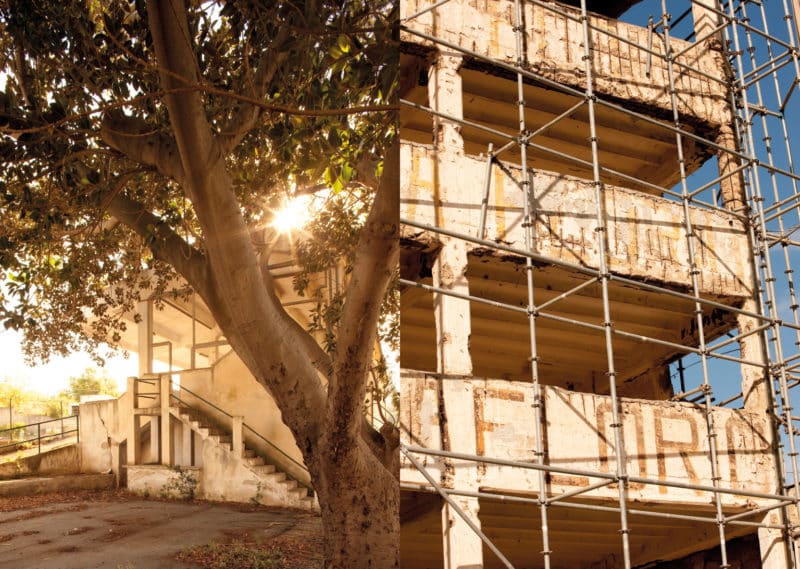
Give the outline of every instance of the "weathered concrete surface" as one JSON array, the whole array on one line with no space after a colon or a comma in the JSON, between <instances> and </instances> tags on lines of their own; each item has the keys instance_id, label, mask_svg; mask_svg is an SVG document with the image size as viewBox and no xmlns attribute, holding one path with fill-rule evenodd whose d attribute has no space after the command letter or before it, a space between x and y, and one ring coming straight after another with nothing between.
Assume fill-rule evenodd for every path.
<instances>
[{"instance_id":1,"label":"weathered concrete surface","mask_svg":"<svg viewBox=\"0 0 800 569\"><path fill-rule=\"evenodd\" d=\"M276 470L273 465L264 465L263 459L247 458L233 451L231 443L223 442L219 436L208 434L208 429L195 428L195 463L200 466L196 475L197 485L197 496L206 499L260 504L270 506L294 507L306 509L317 509L318 505L315 500L308 497L306 488L298 485L296 480L288 479L284 473ZM192 420L175 408L172 415L180 420L173 422L183 429L192 429Z\"/></svg>"},{"instance_id":2,"label":"weathered concrete surface","mask_svg":"<svg viewBox=\"0 0 800 569\"><path fill-rule=\"evenodd\" d=\"M217 361L212 369L181 373L181 384L193 392L210 401L230 414L244 417L244 422L296 461L302 464L303 458L291 432L281 419L281 414L274 400L263 386L259 384L239 358L233 353ZM309 474L286 459L271 446L245 428L244 435L246 444L275 463L298 480L309 482ZM226 426L231 419L218 413L201 402L197 402L191 394L184 391L179 394L190 406L196 404L197 408Z\"/></svg>"},{"instance_id":3,"label":"weathered concrete surface","mask_svg":"<svg viewBox=\"0 0 800 569\"><path fill-rule=\"evenodd\" d=\"M659 57L652 57L650 75L646 74L648 55L644 48L648 45L648 29L592 14L590 18L592 53L592 63L596 94L626 101L627 108L647 106L652 107L671 117L672 107L669 95L669 83L666 63ZM437 37L488 57L513 65L516 61L513 1L453 0L408 22L409 28ZM580 89L585 88L583 33L579 9L553 3L554 7L567 13L569 17L532 3L524 3L527 43L525 51L529 69L545 78ZM707 123L718 124L729 119L724 85L678 65L674 65L678 111L687 117ZM698 46L678 58L677 62L697 68L712 77L721 78L722 70L718 54ZM429 5L428 0L410 0L401 3L401 18L408 16ZM401 32L401 41L425 45L431 43L409 32ZM677 53L691 44L671 38L672 49ZM662 42L654 39L652 49L657 54L665 53ZM633 43L623 42L602 32L609 31Z\"/></svg>"},{"instance_id":4,"label":"weathered concrete surface","mask_svg":"<svg viewBox=\"0 0 800 569\"><path fill-rule=\"evenodd\" d=\"M114 486L114 474L77 474L75 475L67 475L47 477L27 478L12 480L0 481L0 496L21 496L54 492L66 492L70 491L106 489Z\"/></svg>"},{"instance_id":5,"label":"weathered concrete surface","mask_svg":"<svg viewBox=\"0 0 800 569\"><path fill-rule=\"evenodd\" d=\"M127 487L130 492L137 495L147 497L156 497L180 499L189 499L202 496L202 488L200 484L201 469L197 467L169 467L161 465L129 465L127 469Z\"/></svg>"},{"instance_id":6,"label":"weathered concrete surface","mask_svg":"<svg viewBox=\"0 0 800 569\"><path fill-rule=\"evenodd\" d=\"M14 453L5 457L7 461L0 464L0 480L18 477L18 476L75 474L80 472L80 455L78 445L73 442L60 447L47 449L38 454L31 454L27 456L22 456L16 461Z\"/></svg>"},{"instance_id":7,"label":"weathered concrete surface","mask_svg":"<svg viewBox=\"0 0 800 569\"><path fill-rule=\"evenodd\" d=\"M102 472L110 470L119 473L119 445L124 440L125 432L119 425L121 419L117 411L120 400L108 400L91 402L82 404L80 408L80 432L81 468L83 472ZM127 394L123 394L122 398L127 399Z\"/></svg>"},{"instance_id":8,"label":"weathered concrete surface","mask_svg":"<svg viewBox=\"0 0 800 569\"><path fill-rule=\"evenodd\" d=\"M458 433L475 432L477 455L526 462L535 461L533 394L532 384L489 379L441 378L435 375L404 370L402 374L401 421L404 442L434 449L448 449L450 439ZM680 483L712 485L707 432L703 411L693 404L648 401L622 398L621 416L629 475ZM545 464L601 473L613 473L615 466L610 398L543 386L544 416ZM763 492L774 491L772 456L765 434L769 426L764 415L719 408L715 412L721 483L723 487ZM491 465L479 466L478 487L525 493L538 491L538 479L535 470ZM711 494L687 489L630 483L630 499L666 504L673 503L700 505L712 503ZM546 491L555 495L598 481L587 477L552 474ZM420 457L434 477L447 483L449 471L463 467L464 462ZM724 494L722 500L726 508L742 508L754 503L754 499ZM400 477L404 482L425 483L422 477L406 460ZM613 500L619 496L613 485L583 495L588 498Z\"/></svg>"},{"instance_id":9,"label":"weathered concrete surface","mask_svg":"<svg viewBox=\"0 0 800 569\"><path fill-rule=\"evenodd\" d=\"M142 495L185 494L192 484L191 493L200 498L312 509L318 507L315 500L308 499L304 489L271 466L252 464L255 459L233 454L230 442L220 442L220 436L210 434L208 429L192 429L191 421L184 421L176 407L168 411L171 448L171 467L158 465L158 442L152 444L153 436L141 437L140 465L126 466L126 455L120 450L129 444L128 438L132 430L133 408L130 394L126 391L118 400L92 402L81 406L81 471L86 472L111 471L133 491ZM228 411L237 413L291 456L302 458L271 397L247 372L240 360L232 355L221 359L213 369L199 369L181 373L182 384ZM209 408L185 391L179 394L185 402L205 412ZM308 473L290 465L284 470L301 480L308 480ZM216 418L224 433L230 433L230 418L221 415ZM142 398L139 403L157 408L159 400ZM261 445L253 445L253 439L247 438L248 447L262 452ZM278 454L271 447L269 455ZM144 421L157 419L144 416Z\"/></svg>"},{"instance_id":10,"label":"weathered concrete surface","mask_svg":"<svg viewBox=\"0 0 800 569\"><path fill-rule=\"evenodd\" d=\"M617 274L685 288L690 281L686 233L683 227L683 209L680 203L625 188L607 185L603 207L608 214L607 247L609 269ZM474 236L479 223L486 166L484 161L462 155L447 155L459 169L458 182L449 184L446 199L442 199L436 173L442 159L430 146L404 142L401 146L401 217ZM599 264L599 249L594 192L591 183L577 178L537 171L533 180L535 222L534 253L562 261L597 268ZM751 268L742 252L747 248L747 239L743 226L734 216L692 207L691 216L698 244L695 260L700 271L698 277L700 294L740 296L749 296L751 283ZM489 193L485 238L524 249L523 205L518 169L495 165L492 169L492 182ZM414 227L403 226L404 237L411 238L420 232ZM512 174L513 180L503 169Z\"/></svg>"},{"instance_id":11,"label":"weathered concrete surface","mask_svg":"<svg viewBox=\"0 0 800 569\"><path fill-rule=\"evenodd\" d=\"M279 547L283 536L306 545L312 553L307 556L296 554L302 559L310 562L303 567L318 569L322 565L311 562L320 546L321 528L318 516L296 510L243 508L226 504L150 501L137 499L124 495L118 498L91 495L81 502L55 500L44 505L0 513L0 567L18 569L196 569L198 565L178 561L174 557L184 549L213 542L226 543L235 539L269 543L276 538Z\"/></svg>"}]
</instances>

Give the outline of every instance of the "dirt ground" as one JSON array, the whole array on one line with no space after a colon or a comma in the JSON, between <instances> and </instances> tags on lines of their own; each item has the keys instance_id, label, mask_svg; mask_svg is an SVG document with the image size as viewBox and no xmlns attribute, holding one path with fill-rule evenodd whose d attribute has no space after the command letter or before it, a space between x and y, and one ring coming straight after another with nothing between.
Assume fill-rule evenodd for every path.
<instances>
[{"instance_id":1,"label":"dirt ground","mask_svg":"<svg viewBox=\"0 0 800 569\"><path fill-rule=\"evenodd\" d=\"M182 502L142 499L120 491L102 491L0 499L0 567L19 569L90 569L99 568L122 569L216 568L243 569L268 566L277 569L321 568L321 525L317 515L295 510L204 502ZM226 550L268 550L272 560L269 565L257 565L248 555L224 558ZM176 559L181 551L183 559L195 559L194 564Z\"/></svg>"}]
</instances>

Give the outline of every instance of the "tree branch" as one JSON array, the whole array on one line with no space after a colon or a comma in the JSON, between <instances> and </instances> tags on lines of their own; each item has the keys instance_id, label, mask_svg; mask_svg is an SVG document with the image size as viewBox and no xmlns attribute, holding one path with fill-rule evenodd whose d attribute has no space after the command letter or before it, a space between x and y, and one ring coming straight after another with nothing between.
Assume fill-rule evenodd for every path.
<instances>
[{"instance_id":1,"label":"tree branch","mask_svg":"<svg viewBox=\"0 0 800 569\"><path fill-rule=\"evenodd\" d=\"M138 163L152 167L162 174L180 182L183 176L183 170L175 141L164 133L153 133L151 127L143 120L126 116L121 112L108 112L103 119L100 132L103 140L110 146Z\"/></svg>"},{"instance_id":2,"label":"tree branch","mask_svg":"<svg viewBox=\"0 0 800 569\"><path fill-rule=\"evenodd\" d=\"M159 218L147 210L143 204L126 196L122 192L118 192L108 200L108 213L138 234L146 242L156 259L169 264L200 294L207 293L209 286L207 261L203 253L187 243Z\"/></svg>"},{"instance_id":3,"label":"tree branch","mask_svg":"<svg viewBox=\"0 0 800 569\"><path fill-rule=\"evenodd\" d=\"M399 262L399 145L396 140L384 156L384 168L369 216L360 234L352 277L346 291L346 300L340 322L336 353L333 364L335 380L329 389L328 406L328 416L334 423L327 428L339 431L336 438L354 441L361 431L361 423L357 418L361 411L364 400L382 302L388 286Z\"/></svg>"},{"instance_id":4,"label":"tree branch","mask_svg":"<svg viewBox=\"0 0 800 569\"><path fill-rule=\"evenodd\" d=\"M216 298L206 304L217 307L212 313L233 347L258 381L269 388L301 449L310 453L317 445L325 406L324 388L298 334L296 325L283 308L274 292L265 287L258 259L223 157L221 145L213 134L205 112L201 93L194 91L180 97L172 94L172 89L188 85L199 85L199 74L188 31L186 8L182 0L148 0L148 14L162 87L167 93L165 100L184 172L181 185L192 203L205 238L205 248Z\"/></svg>"},{"instance_id":5,"label":"tree branch","mask_svg":"<svg viewBox=\"0 0 800 569\"><path fill-rule=\"evenodd\" d=\"M283 45L287 38L289 31L288 27L281 27L279 33L272 41L270 46L261 56L254 76L250 95L254 98L262 97L268 86L281 66L288 60L288 51L276 51L279 47ZM256 124L263 110L261 106L245 102L240 104L234 118L223 130L220 136L220 140L224 153L228 153L236 147L242 139Z\"/></svg>"},{"instance_id":6,"label":"tree branch","mask_svg":"<svg viewBox=\"0 0 800 569\"><path fill-rule=\"evenodd\" d=\"M213 142L200 90L191 90L179 95L171 90L200 85L200 77L195 55L191 43L185 6L181 0L148 0L147 7L154 48L159 67L160 82L166 92L165 99L184 170L187 176L191 175L188 170L190 164L202 164L208 168L220 158L219 150Z\"/></svg>"},{"instance_id":7,"label":"tree branch","mask_svg":"<svg viewBox=\"0 0 800 569\"><path fill-rule=\"evenodd\" d=\"M294 320L284 309L281 317L292 331L294 335L301 343L309 359L319 373L321 373L329 382L332 374L332 362L330 357L320 346L315 339ZM268 269L262 263L262 276L266 289L271 294L276 294L275 289L274 278Z\"/></svg>"}]
</instances>

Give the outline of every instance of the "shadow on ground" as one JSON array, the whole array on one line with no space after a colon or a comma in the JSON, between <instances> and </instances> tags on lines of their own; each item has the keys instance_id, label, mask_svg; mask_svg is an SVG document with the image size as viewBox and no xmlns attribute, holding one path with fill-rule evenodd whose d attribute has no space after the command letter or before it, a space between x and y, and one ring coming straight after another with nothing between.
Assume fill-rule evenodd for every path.
<instances>
[{"instance_id":1,"label":"shadow on ground","mask_svg":"<svg viewBox=\"0 0 800 569\"><path fill-rule=\"evenodd\" d=\"M126 569L213 568L217 562L208 552L245 548L271 552L275 569L322 568L320 516L305 511L207 502L179 502L143 499L120 491L103 491L45 495L15 498L0 498L0 566L18 569L92 569L97 568ZM229 569L250 569L244 556L239 565L231 565L231 559L223 557Z\"/></svg>"}]
</instances>

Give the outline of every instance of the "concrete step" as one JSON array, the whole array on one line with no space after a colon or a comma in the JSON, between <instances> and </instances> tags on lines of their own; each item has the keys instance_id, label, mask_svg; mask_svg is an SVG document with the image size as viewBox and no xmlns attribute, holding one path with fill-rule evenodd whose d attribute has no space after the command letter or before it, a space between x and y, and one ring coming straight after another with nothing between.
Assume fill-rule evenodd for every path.
<instances>
[{"instance_id":1,"label":"concrete step","mask_svg":"<svg viewBox=\"0 0 800 569\"><path fill-rule=\"evenodd\" d=\"M268 465L261 465L253 466L252 469L258 474L263 476L267 476L275 473L277 468L273 465Z\"/></svg>"},{"instance_id":2,"label":"concrete step","mask_svg":"<svg viewBox=\"0 0 800 569\"><path fill-rule=\"evenodd\" d=\"M243 459L245 463L249 466L260 466L265 464L264 458L257 456L249 458L245 458Z\"/></svg>"},{"instance_id":3,"label":"concrete step","mask_svg":"<svg viewBox=\"0 0 800 569\"><path fill-rule=\"evenodd\" d=\"M282 482L287 479L287 475L282 472L276 471L265 477L269 480L269 482L273 484L277 484Z\"/></svg>"}]
</instances>

